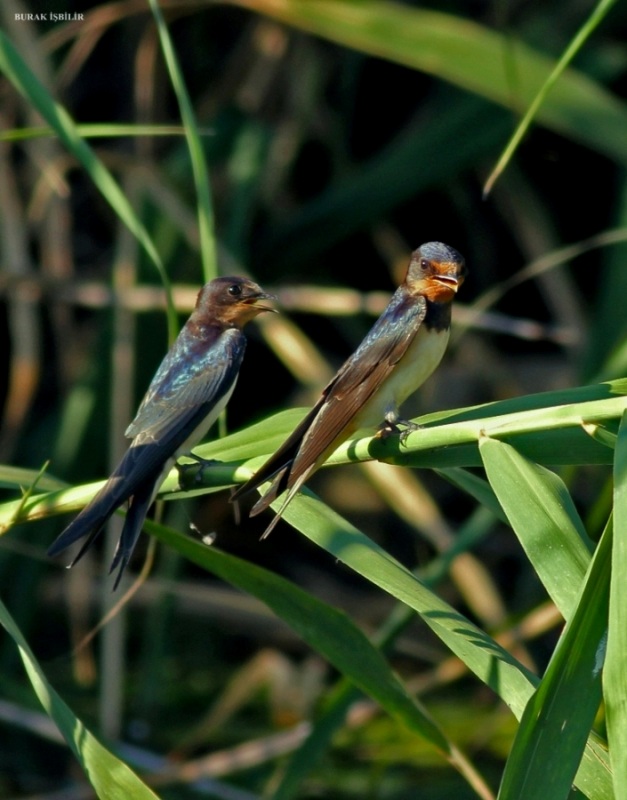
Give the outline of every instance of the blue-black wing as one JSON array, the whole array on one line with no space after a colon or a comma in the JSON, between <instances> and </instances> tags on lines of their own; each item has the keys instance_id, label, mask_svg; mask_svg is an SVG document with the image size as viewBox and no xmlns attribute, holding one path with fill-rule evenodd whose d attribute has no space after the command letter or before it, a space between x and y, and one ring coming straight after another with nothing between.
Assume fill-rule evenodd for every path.
<instances>
[{"instance_id":1,"label":"blue-black wing","mask_svg":"<svg viewBox=\"0 0 627 800\"><path fill-rule=\"evenodd\" d=\"M132 514L133 526L124 539L132 544L124 548L124 562L128 559L163 471L186 443L192 446L195 431L206 428L224 398L232 388L237 377L245 349L245 337L238 329L216 330L215 336L205 336L202 341L180 335L166 356L150 385L136 417L126 432L133 442L106 484L49 548L49 554L55 555L85 536L90 536L74 561L80 558L109 518L120 505L137 494L141 499L136 508L142 507L143 515Z\"/></svg>"},{"instance_id":2,"label":"blue-black wing","mask_svg":"<svg viewBox=\"0 0 627 800\"><path fill-rule=\"evenodd\" d=\"M126 430L126 436L134 440L127 454L127 474L130 466L139 479L178 453L184 446L191 447L199 440L194 434L200 428L201 437L216 417L221 401L234 387L244 355L247 340L239 329L217 330L210 339L206 336L201 340L180 335L166 356L152 381L133 421Z\"/></svg>"},{"instance_id":3,"label":"blue-black wing","mask_svg":"<svg viewBox=\"0 0 627 800\"><path fill-rule=\"evenodd\" d=\"M196 427L193 423L199 415L204 416L229 390L237 377L245 351L246 341L244 334L238 329L222 330L218 328L211 330L211 336L199 340L191 337L179 336L161 364L148 389L134 419L124 434L130 438L157 442L164 445L177 437L176 430Z\"/></svg>"}]
</instances>

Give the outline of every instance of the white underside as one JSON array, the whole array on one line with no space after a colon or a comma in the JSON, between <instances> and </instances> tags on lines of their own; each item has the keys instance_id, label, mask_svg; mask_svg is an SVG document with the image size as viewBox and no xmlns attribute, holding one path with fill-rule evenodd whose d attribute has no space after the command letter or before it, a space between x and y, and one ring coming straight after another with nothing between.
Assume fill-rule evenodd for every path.
<instances>
[{"instance_id":1,"label":"white underside","mask_svg":"<svg viewBox=\"0 0 627 800\"><path fill-rule=\"evenodd\" d=\"M404 401L417 390L420 385L431 375L441 361L449 340L449 329L438 332L421 327L404 356L395 367L383 385L355 419L359 428L379 427L388 412L396 413Z\"/></svg>"}]
</instances>

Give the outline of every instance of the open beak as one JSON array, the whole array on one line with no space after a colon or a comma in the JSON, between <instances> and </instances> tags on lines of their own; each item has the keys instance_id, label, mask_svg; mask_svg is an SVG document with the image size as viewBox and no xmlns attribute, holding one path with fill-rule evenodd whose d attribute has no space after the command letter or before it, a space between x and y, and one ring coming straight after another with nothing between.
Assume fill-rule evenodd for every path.
<instances>
[{"instance_id":1,"label":"open beak","mask_svg":"<svg viewBox=\"0 0 627 800\"><path fill-rule=\"evenodd\" d=\"M258 304L258 301L263 300L278 300L277 296L273 294L264 292L261 292L244 299L242 302L248 305L254 305L257 310L270 312L274 313L278 313L278 310L270 306Z\"/></svg>"},{"instance_id":2,"label":"open beak","mask_svg":"<svg viewBox=\"0 0 627 800\"><path fill-rule=\"evenodd\" d=\"M433 276L433 280L450 289L456 293L463 282L463 277L458 277L450 275L442 274L438 274Z\"/></svg>"}]
</instances>

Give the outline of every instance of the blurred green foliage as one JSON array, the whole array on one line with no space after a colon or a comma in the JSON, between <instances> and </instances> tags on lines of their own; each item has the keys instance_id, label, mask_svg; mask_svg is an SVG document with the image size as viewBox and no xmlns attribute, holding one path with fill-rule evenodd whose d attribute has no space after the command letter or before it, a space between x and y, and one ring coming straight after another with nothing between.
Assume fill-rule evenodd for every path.
<instances>
[{"instance_id":1,"label":"blurred green foliage","mask_svg":"<svg viewBox=\"0 0 627 800\"><path fill-rule=\"evenodd\" d=\"M77 0L5 0L0 9L0 274L2 337L0 471L3 493L0 569L3 624L11 634L0 642L0 797L28 797L78 785L69 751L60 750L20 665L15 643L23 636L21 655L45 708L71 739L75 713L163 797L433 798L495 796L509 755L500 797L566 798L587 737L577 788L592 798L622 797L622 757L615 757L613 787L604 746L622 754L625 646L620 601L625 511L624 383L593 385L627 375L625 168L627 14L623 4L600 3L604 18L541 104L535 121L486 200L483 187L513 131L555 64L590 20L590 3L393 3L380 0L242 0L230 3L165 1L160 38L154 3L132 0L101 4ZM148 527L162 546L150 576L97 639L74 649L114 602L100 564L85 563L66 574L43 555L65 520L54 513L79 508L122 451L124 430L173 333L215 267L222 274L247 273L279 295L283 314L256 327L225 425L235 434L200 451L225 463L183 501L172 477L162 524ZM274 414L313 402L328 377L359 342L401 279L411 250L425 240L444 240L465 254L470 273L455 309L455 333L443 365L405 410L427 425L400 451L365 439L310 481L319 498L301 497L268 542L257 541L267 520L236 522L224 489L284 439L299 413ZM141 796L133 775L77 728L75 752L103 797L107 771L119 764L122 790L110 785L111 797ZM608 605L611 624L605 695L609 713L598 707ZM201 534L216 535L217 550L186 537L192 521ZM357 456L393 462L341 466ZM40 521L12 526L16 512ZM568 737L554 733L563 713Z\"/></svg>"}]
</instances>

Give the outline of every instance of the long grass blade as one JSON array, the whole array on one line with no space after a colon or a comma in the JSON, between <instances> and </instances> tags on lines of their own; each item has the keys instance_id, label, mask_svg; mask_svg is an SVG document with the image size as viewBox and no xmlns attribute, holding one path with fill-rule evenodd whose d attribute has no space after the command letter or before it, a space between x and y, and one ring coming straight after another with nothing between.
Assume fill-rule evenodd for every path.
<instances>
[{"instance_id":1,"label":"long grass blade","mask_svg":"<svg viewBox=\"0 0 627 800\"><path fill-rule=\"evenodd\" d=\"M603 679L603 688L606 707L608 735L614 775L614 788L617 800L625 800L627 796L627 658L627 613L624 590L627 573L627 412L622 419L617 442L614 472L614 528L607 656Z\"/></svg>"},{"instance_id":2,"label":"long grass blade","mask_svg":"<svg viewBox=\"0 0 627 800\"><path fill-rule=\"evenodd\" d=\"M183 123L192 165L196 193L202 265L205 283L217 276L216 247L213 220L213 213L210 188L208 180L208 168L194 111L168 29L157 0L148 0L155 19L163 52L171 82L177 98Z\"/></svg>"},{"instance_id":3,"label":"long grass blade","mask_svg":"<svg viewBox=\"0 0 627 800\"><path fill-rule=\"evenodd\" d=\"M307 593L278 575L202 544L163 526L148 522L148 530L199 565L260 599L293 628L306 642L327 659L357 686L373 698L393 717L426 740L472 782L480 785L481 781L466 759L448 739L418 700L410 694L389 666L381 653L345 615Z\"/></svg>"},{"instance_id":4,"label":"long grass blade","mask_svg":"<svg viewBox=\"0 0 627 800\"><path fill-rule=\"evenodd\" d=\"M144 125L105 123L94 123L90 124L76 124L76 131L79 136L85 139L101 138L130 137L166 137L170 136L177 137L184 135L184 129L179 126L157 125ZM49 127L24 127L0 131L0 141L19 142L56 136L55 131Z\"/></svg>"},{"instance_id":5,"label":"long grass blade","mask_svg":"<svg viewBox=\"0 0 627 800\"><path fill-rule=\"evenodd\" d=\"M409 571L357 529L314 497L304 494L296 497L283 515L285 519L308 538L359 574L417 612L422 619L465 665L498 694L519 720L539 681L493 639L431 591ZM608 800L612 795L612 784L607 755L604 747L593 734L590 734L575 783L592 800Z\"/></svg>"},{"instance_id":6,"label":"long grass blade","mask_svg":"<svg viewBox=\"0 0 627 800\"><path fill-rule=\"evenodd\" d=\"M549 94L566 69L597 27L606 17L616 0L601 0L569 44L531 103L516 129L484 186L484 198L488 195L497 179L504 170L536 117L540 108L546 101Z\"/></svg>"},{"instance_id":7,"label":"long grass blade","mask_svg":"<svg viewBox=\"0 0 627 800\"><path fill-rule=\"evenodd\" d=\"M530 700L521 719L521 724L508 759L499 794L499 800L566 800L570 795L572 785L586 741L601 700L601 675L606 645L612 537L612 528L610 523L596 550L575 612L569 621L539 687Z\"/></svg>"},{"instance_id":8,"label":"long grass blade","mask_svg":"<svg viewBox=\"0 0 627 800\"><path fill-rule=\"evenodd\" d=\"M57 725L70 748L79 762L100 800L118 800L131 797L140 800L158 800L157 795L139 779L131 769L102 745L73 713L48 682L45 675L30 648L4 604L0 600L0 624L14 640L34 691L45 710Z\"/></svg>"},{"instance_id":9,"label":"long grass blade","mask_svg":"<svg viewBox=\"0 0 627 800\"><path fill-rule=\"evenodd\" d=\"M577 602L593 548L567 488L556 474L524 457L510 445L483 437L479 446L488 479L529 559L549 594L563 615L569 617Z\"/></svg>"},{"instance_id":10,"label":"long grass blade","mask_svg":"<svg viewBox=\"0 0 627 800\"><path fill-rule=\"evenodd\" d=\"M384 441L370 435L343 444L329 459L328 464L347 463L375 458L397 464L435 469L482 466L478 443L485 436L515 444L518 451L535 462L553 464L612 464L613 450L595 436L589 435L590 424L603 425L612 433L627 406L624 380L558 392L549 392L486 405L431 414L418 420L424 427L409 436L402 446L396 436ZM216 462L210 465L191 464L180 470L172 470L161 489L163 499L180 498L182 489L188 496L222 489L244 480L282 443L305 413L304 409L291 409L224 438L196 448L198 455ZM20 501L10 501L0 505L0 532L6 531L11 525L79 509L90 499L101 484L97 483L31 497L16 516ZM476 484L472 493L485 494L485 489ZM499 514L497 505L491 500L491 508Z\"/></svg>"}]
</instances>

